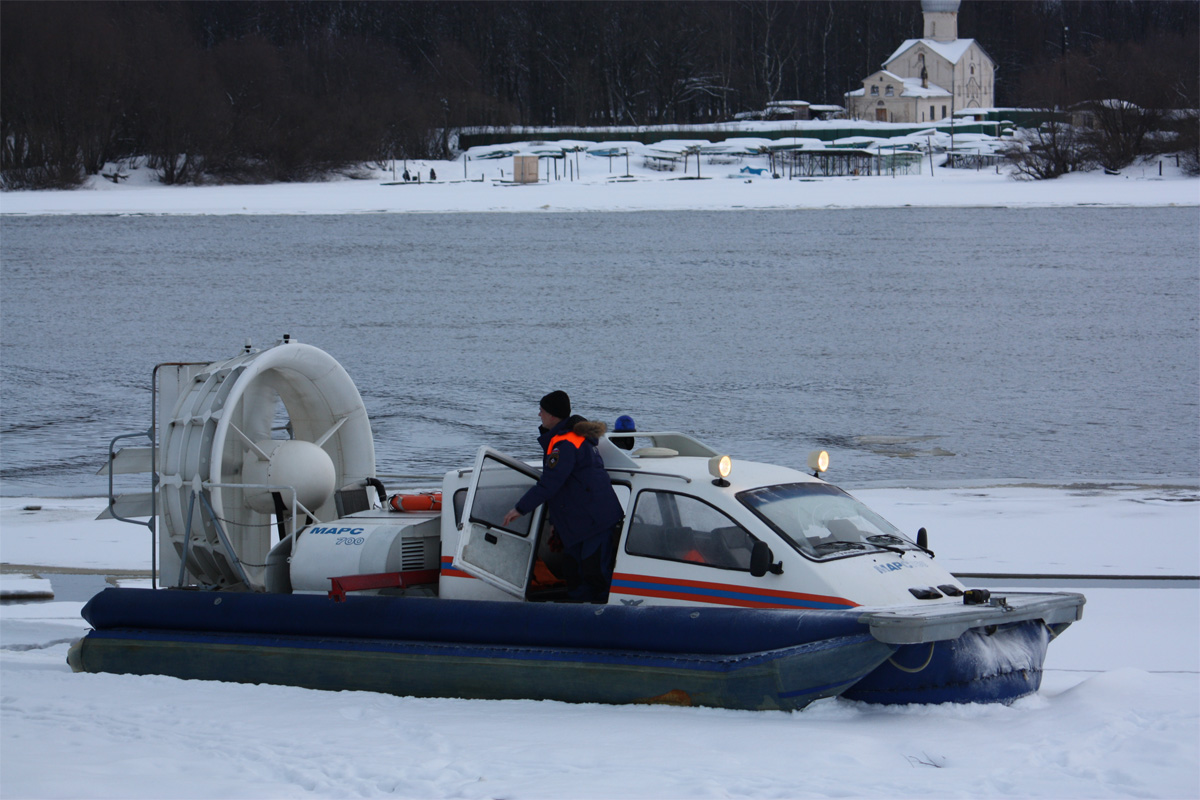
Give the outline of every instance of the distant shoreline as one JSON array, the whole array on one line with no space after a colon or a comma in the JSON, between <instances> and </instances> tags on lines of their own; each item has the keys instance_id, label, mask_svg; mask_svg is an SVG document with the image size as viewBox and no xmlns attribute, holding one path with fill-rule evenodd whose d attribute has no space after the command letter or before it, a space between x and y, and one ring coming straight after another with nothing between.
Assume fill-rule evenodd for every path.
<instances>
[{"instance_id":1,"label":"distant shoreline","mask_svg":"<svg viewBox=\"0 0 1200 800\"><path fill-rule=\"evenodd\" d=\"M706 165L701 179L637 168L631 178L609 172L606 158L583 162L582 178L514 186L509 161L469 162L467 179L460 177L465 165L457 162L406 162L416 172L436 171L441 180L397 184L388 168L363 176L308 183L204 186L164 186L147 170L136 170L120 186L94 175L80 189L57 191L8 191L0 193L0 215L5 218L62 215L118 216L137 215L282 215L631 212L925 208L1143 208L1200 207L1200 178L1186 176L1164 159L1160 178L1158 161L1131 167L1114 176L1102 172L1074 173L1048 181L1017 180L1003 173L942 168L916 175L777 179L740 173L736 165Z\"/></svg>"}]
</instances>

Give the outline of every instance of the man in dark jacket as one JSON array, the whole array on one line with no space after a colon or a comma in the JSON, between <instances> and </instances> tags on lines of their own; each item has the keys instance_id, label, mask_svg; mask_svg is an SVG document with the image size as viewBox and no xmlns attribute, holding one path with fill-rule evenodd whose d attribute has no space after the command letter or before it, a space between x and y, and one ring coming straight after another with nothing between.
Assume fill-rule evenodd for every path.
<instances>
[{"instance_id":1,"label":"man in dark jacket","mask_svg":"<svg viewBox=\"0 0 1200 800\"><path fill-rule=\"evenodd\" d=\"M604 422L590 422L581 416L572 416L569 397L564 391L554 391L542 397L539 410L541 422L539 440L543 454L543 471L538 483L529 489L504 518L505 525L545 503L567 559L568 596L576 602L606 602L611 581L614 532L623 519L623 511L596 447L606 428Z\"/></svg>"}]
</instances>

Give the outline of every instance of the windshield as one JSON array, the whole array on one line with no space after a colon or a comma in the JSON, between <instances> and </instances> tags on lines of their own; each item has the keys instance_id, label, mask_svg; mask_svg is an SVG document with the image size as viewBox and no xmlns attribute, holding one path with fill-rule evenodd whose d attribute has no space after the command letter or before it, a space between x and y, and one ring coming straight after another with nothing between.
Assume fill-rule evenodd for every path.
<instances>
[{"instance_id":1,"label":"windshield","mask_svg":"<svg viewBox=\"0 0 1200 800\"><path fill-rule=\"evenodd\" d=\"M903 536L896 527L840 489L826 484L803 483L770 486L742 492L737 495L738 499L766 522L798 551L812 558L820 559L888 550L899 552L918 548L915 544Z\"/></svg>"}]
</instances>

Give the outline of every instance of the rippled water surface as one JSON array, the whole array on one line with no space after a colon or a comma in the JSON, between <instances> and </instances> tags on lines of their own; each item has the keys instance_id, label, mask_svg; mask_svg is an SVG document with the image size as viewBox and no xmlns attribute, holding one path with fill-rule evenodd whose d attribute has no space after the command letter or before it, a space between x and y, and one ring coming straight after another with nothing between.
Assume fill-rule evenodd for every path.
<instances>
[{"instance_id":1,"label":"rippled water surface","mask_svg":"<svg viewBox=\"0 0 1200 800\"><path fill-rule=\"evenodd\" d=\"M3 494L103 494L107 483L94 476L112 436L149 426L149 379L156 362L214 360L235 354L246 340L268 345L285 333L333 353L355 379L373 420L380 471L418 473L460 466L485 442L522 457L535 456L536 400L552 387L568 390L579 413L609 421L629 412L643 428L686 430L737 456L803 467L808 449L831 449L834 482L958 482L995 479L1196 481L1200 448L1199 218L1196 208L1075 209L925 209L567 214L4 218L0 223L0 396L3 419L0 460Z\"/></svg>"}]
</instances>

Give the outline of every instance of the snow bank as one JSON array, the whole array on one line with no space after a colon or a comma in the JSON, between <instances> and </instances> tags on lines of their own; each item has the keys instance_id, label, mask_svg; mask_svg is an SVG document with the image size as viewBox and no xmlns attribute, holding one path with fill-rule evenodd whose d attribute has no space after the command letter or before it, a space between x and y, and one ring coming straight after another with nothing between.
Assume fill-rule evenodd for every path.
<instances>
[{"instance_id":1,"label":"snow bank","mask_svg":"<svg viewBox=\"0 0 1200 800\"><path fill-rule=\"evenodd\" d=\"M56 499L37 499L0 497L0 528L5 532L0 544L0 561L6 564L75 568L119 572L150 569L152 556L149 529L115 520L95 520L96 516L105 508L106 500L102 498ZM28 505L41 506L37 511L25 510Z\"/></svg>"},{"instance_id":2,"label":"snow bank","mask_svg":"<svg viewBox=\"0 0 1200 800\"><path fill-rule=\"evenodd\" d=\"M0 574L0 600L16 600L51 599L53 595L51 582L44 578L14 574Z\"/></svg>"},{"instance_id":3,"label":"snow bank","mask_svg":"<svg viewBox=\"0 0 1200 800\"><path fill-rule=\"evenodd\" d=\"M976 797L1195 797L1199 788L1195 766L1200 726L1195 675L1157 674L1130 668L1072 678L1069 685L1006 705L876 707L839 700L822 701L799 713L561 704L552 702L430 699L117 675L71 674L64 663L69 638L84 633L76 603L4 606L3 699L0 704L0 766L5 797L174 798L392 797L397 798Z\"/></svg>"},{"instance_id":4,"label":"snow bank","mask_svg":"<svg viewBox=\"0 0 1200 800\"><path fill-rule=\"evenodd\" d=\"M1200 205L1200 178L1183 177L1172 160L1157 161L1133 166L1116 176L1081 172L1050 181L1020 181L995 170L954 170L935 167L931 176L928 158L922 159L922 174L896 176L778 179L741 173L741 167L765 168L771 163L766 156L745 156L732 163L701 163L699 179L693 157L685 175L681 162L675 172L659 172L647 166L643 155L570 154L570 164L558 163L559 180L545 182L546 166L541 167L542 183L514 185L512 156L461 161L411 161L371 173L368 179L273 185L184 187L160 185L147 169L132 170L120 185L93 176L83 189L71 191L29 191L0 193L0 214L301 214L632 211L653 210L726 210L885 207L1195 206ZM423 182L395 182L405 166ZM525 152L517 144L504 151ZM428 181L432 169L439 180Z\"/></svg>"}]
</instances>

